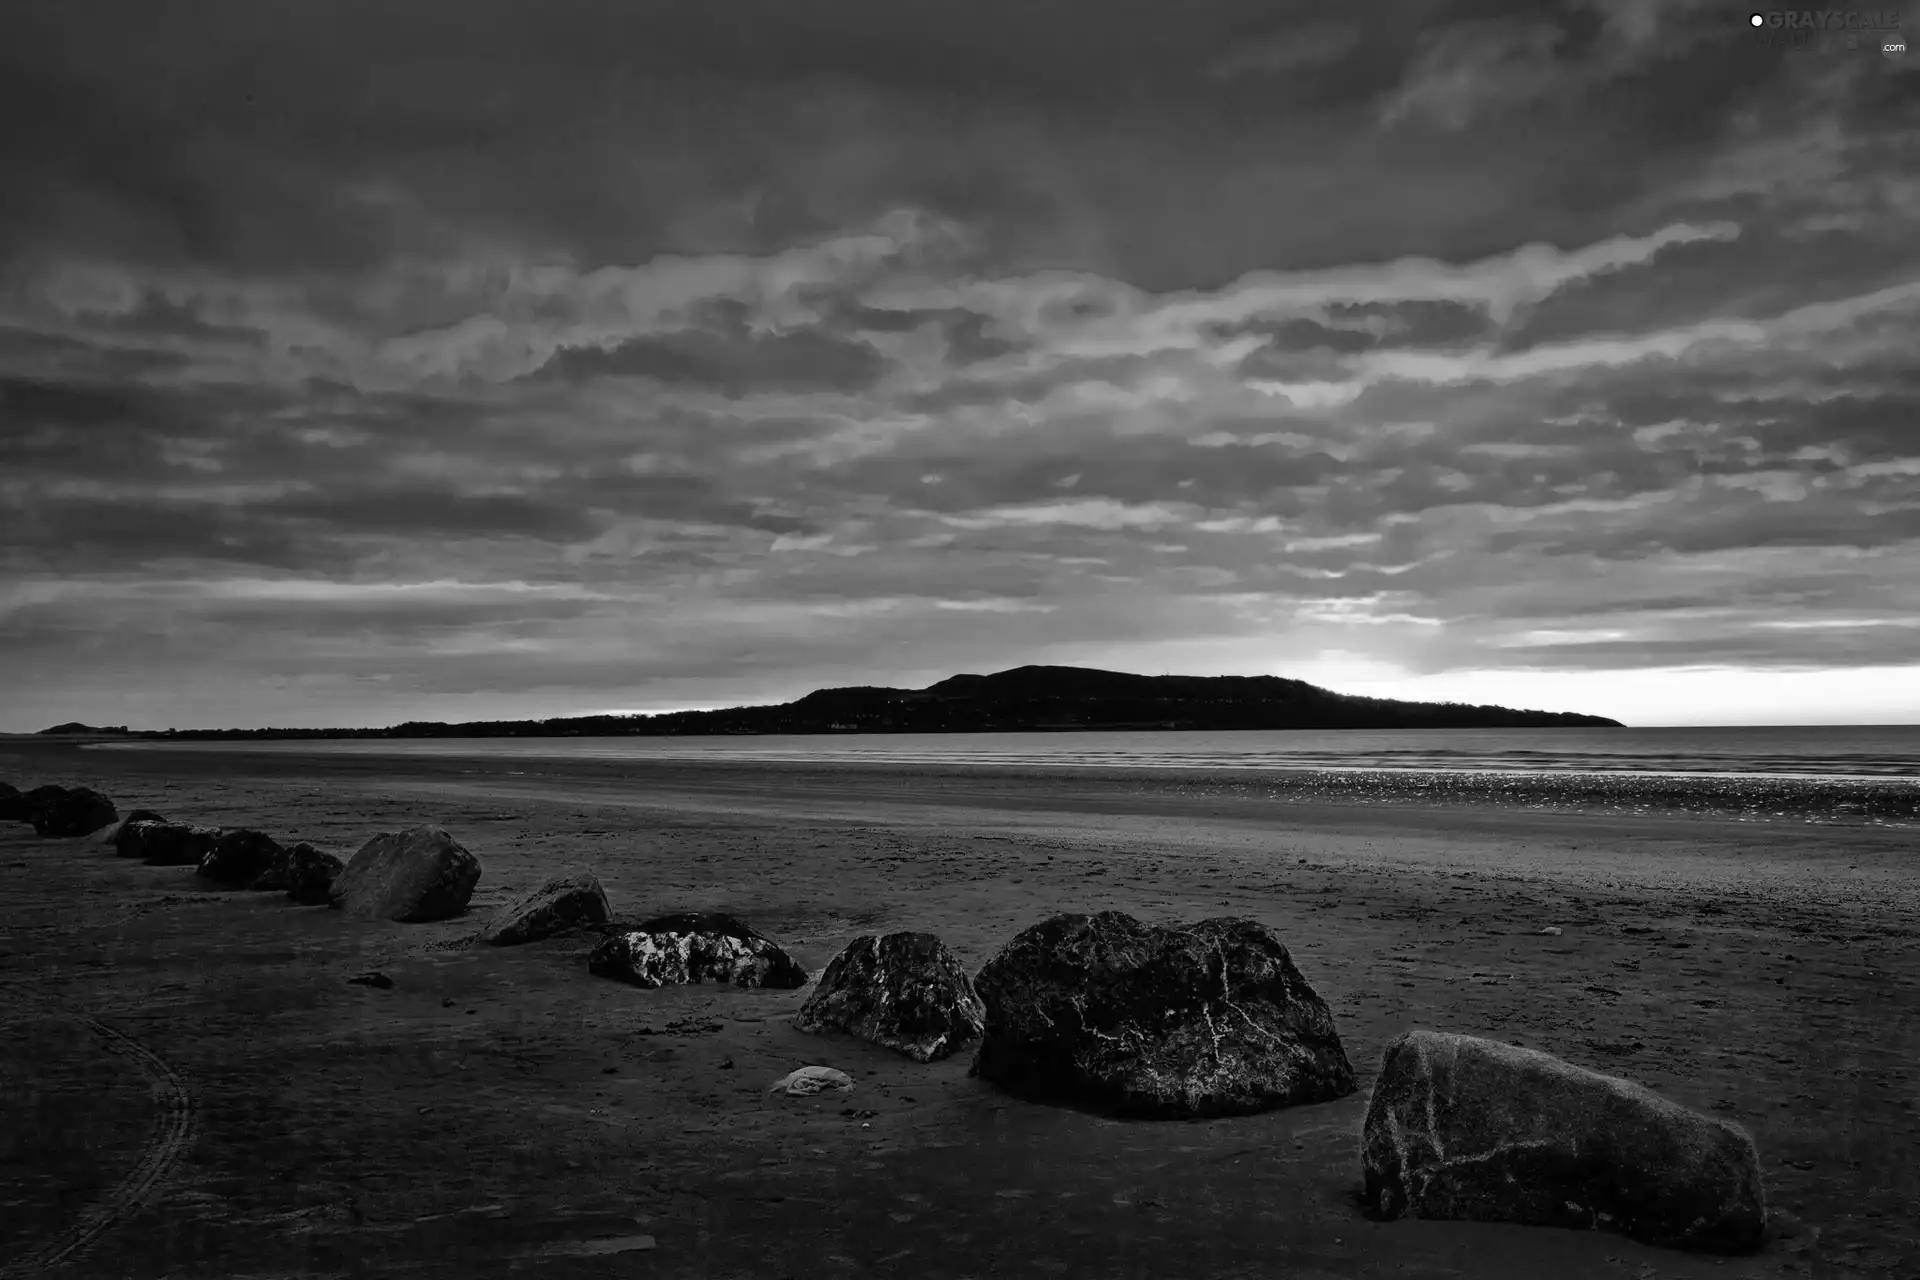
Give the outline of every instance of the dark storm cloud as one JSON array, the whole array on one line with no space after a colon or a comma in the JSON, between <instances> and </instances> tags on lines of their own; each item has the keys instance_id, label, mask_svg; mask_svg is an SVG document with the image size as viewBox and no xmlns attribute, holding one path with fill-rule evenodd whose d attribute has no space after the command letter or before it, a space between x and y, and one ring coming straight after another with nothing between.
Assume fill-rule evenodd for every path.
<instances>
[{"instance_id":1,"label":"dark storm cloud","mask_svg":"<svg viewBox=\"0 0 1920 1280\"><path fill-rule=\"evenodd\" d=\"M1349 357L1377 349L1446 347L1493 339L1501 332L1485 307L1450 301L1407 301L1390 304L1342 303L1326 307L1323 315L1208 326L1209 335L1223 341L1241 337L1265 337L1265 344L1245 355L1236 371L1249 378L1292 380L1342 379L1354 368Z\"/></svg>"},{"instance_id":2,"label":"dark storm cloud","mask_svg":"<svg viewBox=\"0 0 1920 1280\"><path fill-rule=\"evenodd\" d=\"M1378 346L1381 337L1363 327L1337 327L1303 317L1293 317L1282 321L1232 326L1215 326L1213 332L1224 339L1245 334L1261 334L1270 340L1256 355L1271 353L1290 355L1305 352L1327 352L1337 355L1352 354Z\"/></svg>"},{"instance_id":3,"label":"dark storm cloud","mask_svg":"<svg viewBox=\"0 0 1920 1280\"><path fill-rule=\"evenodd\" d=\"M498 493L462 493L424 484L380 485L329 494L298 494L258 504L251 509L263 518L310 521L323 528L344 534L526 537L565 540L592 535L596 525L585 513L534 496Z\"/></svg>"},{"instance_id":4,"label":"dark storm cloud","mask_svg":"<svg viewBox=\"0 0 1920 1280\"><path fill-rule=\"evenodd\" d=\"M801 296L819 307L830 326L847 333L906 334L932 325L946 342L949 365L959 367L1003 356L1024 349L1021 343L995 332L992 317L961 307L933 308L902 308L874 307L840 293L801 290Z\"/></svg>"},{"instance_id":5,"label":"dark storm cloud","mask_svg":"<svg viewBox=\"0 0 1920 1280\"><path fill-rule=\"evenodd\" d=\"M1434 38L1473 48L1437 4L1365 24L1345 54L1350 67L1302 104L1288 76L1207 74L1251 47L1324 49L1324 6L1222 0L1182 6L1176 21L1153 7L978 5L933 9L841 0L799 8L758 0L709 5L441 4L345 11L221 2L186 11L122 0L34 3L11 44L0 140L17 178L1 211L16 241L101 245L144 258L255 267L376 265L396 251L428 245L450 217L503 236L529 233L599 261L637 261L659 251L768 250L911 203L979 225L997 248L1024 262L1111 268L1152 288L1225 281L1250 263L1282 256L1315 265L1421 249L1459 258L1503 247L1488 223L1513 194L1497 175L1530 171L1531 221L1554 238L1596 239L1607 231L1606 205L1711 134L1720 112L1767 79L1767 64L1712 48L1643 64L1631 49L1618 65L1646 72L1605 117L1563 113L1548 130L1509 117L1502 148L1435 149L1428 138L1373 137L1351 124L1421 71ZM1491 24L1592 23L1589 5L1544 9L1517 3L1478 8ZM1549 151L1583 149L1581 166L1542 164ZM1421 201L1398 198L1409 180L1426 184ZM1603 173L1612 192L1582 208Z\"/></svg>"},{"instance_id":6,"label":"dark storm cloud","mask_svg":"<svg viewBox=\"0 0 1920 1280\"><path fill-rule=\"evenodd\" d=\"M112 497L74 497L18 502L8 517L13 553L30 561L23 568L72 576L163 567L175 561L275 569L298 573L350 570L356 558L330 543L305 536L277 522L260 520L238 507L146 497L130 502Z\"/></svg>"},{"instance_id":7,"label":"dark storm cloud","mask_svg":"<svg viewBox=\"0 0 1920 1280\"><path fill-rule=\"evenodd\" d=\"M32 428L53 424L85 429L125 422L151 407L148 398L128 388L110 385L102 387L71 386L33 379L0 377L0 412L14 428Z\"/></svg>"},{"instance_id":8,"label":"dark storm cloud","mask_svg":"<svg viewBox=\"0 0 1920 1280\"><path fill-rule=\"evenodd\" d=\"M1145 358L1134 356L1116 356L1065 362L1052 367L997 376L960 376L944 379L938 386L899 397L900 407L915 413L938 413L952 409L1030 404L1044 400L1063 388L1102 382L1118 386L1125 385L1151 366Z\"/></svg>"},{"instance_id":9,"label":"dark storm cloud","mask_svg":"<svg viewBox=\"0 0 1920 1280\"><path fill-rule=\"evenodd\" d=\"M881 376L885 363L870 345L809 330L760 335L749 331L744 306L734 306L712 317L712 327L633 339L611 347L562 347L541 367L536 376L570 382L605 376L645 377L663 382L711 387L734 397L756 391L825 389L849 391L869 386Z\"/></svg>"},{"instance_id":10,"label":"dark storm cloud","mask_svg":"<svg viewBox=\"0 0 1920 1280\"><path fill-rule=\"evenodd\" d=\"M1599 276L1541 302L1499 338L1502 349L1520 350L1596 332L1642 332L1697 322L1703 319L1762 319L1815 300L1842 298L1869 291L1887 275L1888 252L1854 233L1837 230L1813 237L1763 225L1742 235L1740 244L1707 241L1677 246L1661 256L1659 272L1629 280L1617 275Z\"/></svg>"}]
</instances>

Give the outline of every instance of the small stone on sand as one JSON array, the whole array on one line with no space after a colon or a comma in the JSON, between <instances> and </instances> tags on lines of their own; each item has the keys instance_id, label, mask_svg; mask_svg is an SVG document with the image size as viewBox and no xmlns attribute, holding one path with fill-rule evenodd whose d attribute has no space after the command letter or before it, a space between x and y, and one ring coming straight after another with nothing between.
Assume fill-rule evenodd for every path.
<instances>
[{"instance_id":1,"label":"small stone on sand","mask_svg":"<svg viewBox=\"0 0 1920 1280\"><path fill-rule=\"evenodd\" d=\"M845 1073L833 1068L822 1066L808 1066L797 1069L775 1083L769 1088L768 1093L784 1093L790 1096L809 1096L828 1090L847 1092L853 1090L854 1082Z\"/></svg>"}]
</instances>

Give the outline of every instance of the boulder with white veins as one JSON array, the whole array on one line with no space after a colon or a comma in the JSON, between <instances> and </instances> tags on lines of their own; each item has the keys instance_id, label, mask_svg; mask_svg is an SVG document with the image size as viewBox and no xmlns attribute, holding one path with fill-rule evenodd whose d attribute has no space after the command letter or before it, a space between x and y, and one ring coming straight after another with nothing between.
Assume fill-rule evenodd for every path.
<instances>
[{"instance_id":1,"label":"boulder with white veins","mask_svg":"<svg viewBox=\"0 0 1920 1280\"><path fill-rule=\"evenodd\" d=\"M854 939L827 965L813 993L794 1018L795 1028L807 1033L842 1031L924 1063L944 1058L980 1035L985 1023L985 1006L959 962L937 936L927 933L897 932L878 937L864 936Z\"/></svg>"},{"instance_id":2,"label":"boulder with white veins","mask_svg":"<svg viewBox=\"0 0 1920 1280\"><path fill-rule=\"evenodd\" d=\"M805 970L777 944L728 914L707 912L687 912L654 918L631 930L613 934L596 947L589 957L589 972L647 988L707 982L757 988L799 988L809 979Z\"/></svg>"},{"instance_id":3,"label":"boulder with white veins","mask_svg":"<svg viewBox=\"0 0 1920 1280\"><path fill-rule=\"evenodd\" d=\"M1283 1106L1332 1101L1357 1088L1328 1007L1296 967L1285 945L1257 920L1222 917L1173 928L1147 925L1121 912L1058 915L1018 934L980 973L974 983L987 1008L986 1027L971 1071L1020 1096L1132 1116L1182 1118L1244 1114Z\"/></svg>"},{"instance_id":4,"label":"boulder with white veins","mask_svg":"<svg viewBox=\"0 0 1920 1280\"><path fill-rule=\"evenodd\" d=\"M1538 1051L1469 1036L1412 1030L1388 1045L1364 1120L1362 1150L1366 1201L1376 1216L1474 1220L1609 1230L1649 1244L1724 1253L1749 1252L1760 1245L1767 1217L1757 1155L1751 1136L1734 1124L1687 1109L1632 1082L1594 1072Z\"/></svg>"}]
</instances>

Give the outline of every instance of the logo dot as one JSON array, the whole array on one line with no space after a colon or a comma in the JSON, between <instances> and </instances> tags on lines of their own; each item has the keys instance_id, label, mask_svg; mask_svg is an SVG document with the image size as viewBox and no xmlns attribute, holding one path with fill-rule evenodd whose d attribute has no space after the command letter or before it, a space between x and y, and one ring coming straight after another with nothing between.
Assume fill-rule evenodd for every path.
<instances>
[{"instance_id":1,"label":"logo dot","mask_svg":"<svg viewBox=\"0 0 1920 1280\"><path fill-rule=\"evenodd\" d=\"M1764 25L1765 19L1763 14L1757 12L1750 15L1750 25L1757 28Z\"/></svg>"}]
</instances>

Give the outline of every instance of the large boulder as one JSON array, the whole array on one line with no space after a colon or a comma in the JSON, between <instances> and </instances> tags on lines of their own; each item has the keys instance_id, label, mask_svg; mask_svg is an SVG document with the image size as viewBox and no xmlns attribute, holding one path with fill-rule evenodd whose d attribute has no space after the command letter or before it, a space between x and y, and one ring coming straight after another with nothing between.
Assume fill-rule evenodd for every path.
<instances>
[{"instance_id":1,"label":"large boulder","mask_svg":"<svg viewBox=\"0 0 1920 1280\"><path fill-rule=\"evenodd\" d=\"M147 866L198 866L221 835L221 828L163 821L139 821L124 824L116 837L115 850L120 857L141 858Z\"/></svg>"},{"instance_id":2,"label":"large boulder","mask_svg":"<svg viewBox=\"0 0 1920 1280\"><path fill-rule=\"evenodd\" d=\"M266 865L246 887L253 891L287 891L292 885L296 858L303 849L310 854L318 851L308 842L299 842L293 845L280 847L278 854Z\"/></svg>"},{"instance_id":3,"label":"large boulder","mask_svg":"<svg viewBox=\"0 0 1920 1280\"><path fill-rule=\"evenodd\" d=\"M154 811L142 808L138 808L123 816L116 822L100 828L87 837L89 842L111 847L117 847L120 832L130 823L142 821L166 821L162 815Z\"/></svg>"},{"instance_id":4,"label":"large boulder","mask_svg":"<svg viewBox=\"0 0 1920 1280\"><path fill-rule=\"evenodd\" d=\"M345 866L341 859L303 841L281 850L280 855L247 886L252 891L283 891L289 900L305 905L325 905L330 902L332 885Z\"/></svg>"},{"instance_id":5,"label":"large boulder","mask_svg":"<svg viewBox=\"0 0 1920 1280\"><path fill-rule=\"evenodd\" d=\"M611 910L602 886L592 872L554 878L497 910L478 936L478 941L491 945L518 945L542 939L580 925L607 923L611 918Z\"/></svg>"},{"instance_id":6,"label":"large boulder","mask_svg":"<svg viewBox=\"0 0 1920 1280\"><path fill-rule=\"evenodd\" d=\"M718 913L680 913L648 920L635 930L618 933L605 939L589 956L589 972L647 988L702 982L730 983L742 987L792 989L805 985L808 974L782 948L729 915Z\"/></svg>"},{"instance_id":7,"label":"large boulder","mask_svg":"<svg viewBox=\"0 0 1920 1280\"><path fill-rule=\"evenodd\" d=\"M226 886L238 888L252 883L266 870L285 857L285 850L271 837L251 828L224 829L199 864L198 875Z\"/></svg>"},{"instance_id":8,"label":"large boulder","mask_svg":"<svg viewBox=\"0 0 1920 1280\"><path fill-rule=\"evenodd\" d=\"M57 788L58 794L46 795L30 809L29 819L38 835L44 838L68 838L84 836L117 821L118 813L112 801L83 786L69 789Z\"/></svg>"},{"instance_id":9,"label":"large boulder","mask_svg":"<svg viewBox=\"0 0 1920 1280\"><path fill-rule=\"evenodd\" d=\"M1329 1101L1350 1094L1358 1087L1328 1007L1295 967L1286 947L1262 924L1248 919L1214 918L1178 929L1146 925L1121 912L1058 915L1017 935L982 971L974 983L988 1010L984 1034L971 1071L1016 1094L1125 1116L1180 1118L1245 1114L1282 1106Z\"/></svg>"},{"instance_id":10,"label":"large boulder","mask_svg":"<svg viewBox=\"0 0 1920 1280\"><path fill-rule=\"evenodd\" d=\"M1761 1244L1767 1216L1757 1155L1751 1136L1731 1123L1687 1109L1629 1081L1594 1072L1538 1051L1462 1035L1413 1030L1389 1044L1364 1118L1362 1146L1366 1202L1378 1216L1459 1219L1609 1230L1649 1244L1724 1253L1750 1252Z\"/></svg>"},{"instance_id":11,"label":"large boulder","mask_svg":"<svg viewBox=\"0 0 1920 1280\"><path fill-rule=\"evenodd\" d=\"M125 858L144 858L155 837L154 833L159 828L171 825L165 818L131 818L115 825L115 833L112 845L117 856Z\"/></svg>"},{"instance_id":12,"label":"large boulder","mask_svg":"<svg viewBox=\"0 0 1920 1280\"><path fill-rule=\"evenodd\" d=\"M399 832L382 833L372 838L353 856L332 883L328 905L358 918L424 923L451 918L464 913L482 870L477 859L438 825L421 825Z\"/></svg>"},{"instance_id":13,"label":"large boulder","mask_svg":"<svg viewBox=\"0 0 1920 1280\"><path fill-rule=\"evenodd\" d=\"M0 783L0 822L29 822L29 813L25 796L9 783Z\"/></svg>"},{"instance_id":14,"label":"large boulder","mask_svg":"<svg viewBox=\"0 0 1920 1280\"><path fill-rule=\"evenodd\" d=\"M987 1009L961 965L938 937L928 933L898 932L856 938L827 965L815 990L794 1019L793 1026L804 1032L842 1031L903 1054L922 1063L948 1057L984 1030Z\"/></svg>"},{"instance_id":15,"label":"large boulder","mask_svg":"<svg viewBox=\"0 0 1920 1280\"><path fill-rule=\"evenodd\" d=\"M21 797L19 821L30 823L35 822L35 815L45 806L65 797L68 791L67 787L57 784L44 784L26 791Z\"/></svg>"}]
</instances>

